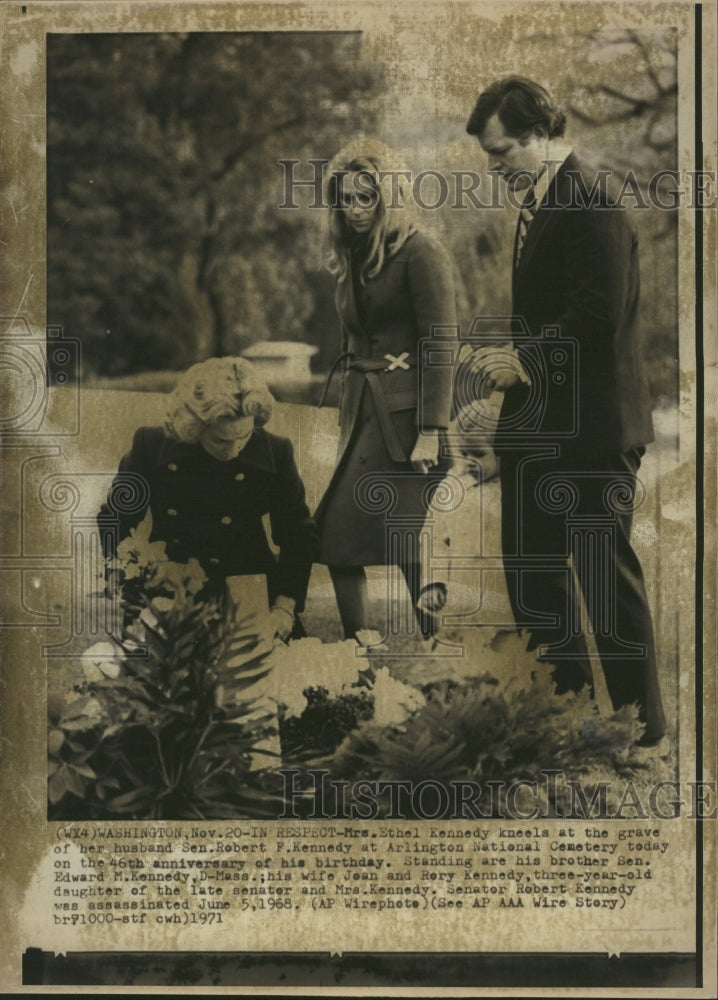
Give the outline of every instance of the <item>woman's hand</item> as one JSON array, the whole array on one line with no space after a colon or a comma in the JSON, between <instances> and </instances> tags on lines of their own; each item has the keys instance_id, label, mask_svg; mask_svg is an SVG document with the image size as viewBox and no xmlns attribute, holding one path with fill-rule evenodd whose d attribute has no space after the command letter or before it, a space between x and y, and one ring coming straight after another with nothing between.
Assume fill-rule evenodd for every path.
<instances>
[{"instance_id":1,"label":"woman's hand","mask_svg":"<svg viewBox=\"0 0 718 1000\"><path fill-rule=\"evenodd\" d=\"M410 457L410 462L414 470L425 474L429 472L433 467L437 465L439 448L439 434L438 429L428 431L420 432L413 450Z\"/></svg>"},{"instance_id":2,"label":"woman's hand","mask_svg":"<svg viewBox=\"0 0 718 1000\"><path fill-rule=\"evenodd\" d=\"M276 600L270 611L270 621L272 632L272 640L286 641L289 637L294 627L294 609L295 603L294 599L280 595Z\"/></svg>"}]
</instances>

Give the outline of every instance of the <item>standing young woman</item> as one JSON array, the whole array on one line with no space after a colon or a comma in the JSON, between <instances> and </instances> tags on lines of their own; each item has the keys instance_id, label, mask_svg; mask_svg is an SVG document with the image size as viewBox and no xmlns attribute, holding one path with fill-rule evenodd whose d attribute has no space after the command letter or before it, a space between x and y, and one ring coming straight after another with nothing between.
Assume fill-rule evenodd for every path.
<instances>
[{"instance_id":1,"label":"standing young woman","mask_svg":"<svg viewBox=\"0 0 718 1000\"><path fill-rule=\"evenodd\" d=\"M453 344L456 333L455 299L450 259L440 244L420 231L408 173L389 148L371 140L360 140L343 149L330 164L327 179L330 251L327 264L336 281L335 300L342 331L341 360L344 366L340 416L340 435L335 472L316 513L321 539L319 562L328 564L346 637L368 627L366 566L397 564L404 574L423 636L430 635L433 621L416 607L420 589L419 532L433 488L440 479L440 431L448 426L451 404ZM397 546L387 543L386 510L372 509L371 495L383 487L394 498L390 514L396 525L403 519L402 542ZM426 350L429 337L439 350Z\"/></svg>"}]
</instances>

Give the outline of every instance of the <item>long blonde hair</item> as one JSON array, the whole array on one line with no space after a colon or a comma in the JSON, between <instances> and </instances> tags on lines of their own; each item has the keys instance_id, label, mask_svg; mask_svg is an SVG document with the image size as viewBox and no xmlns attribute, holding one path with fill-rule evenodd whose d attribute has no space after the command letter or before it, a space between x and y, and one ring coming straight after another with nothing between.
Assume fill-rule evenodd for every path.
<instances>
[{"instance_id":1,"label":"long blonde hair","mask_svg":"<svg viewBox=\"0 0 718 1000\"><path fill-rule=\"evenodd\" d=\"M418 228L418 212L412 195L411 176L396 153L383 143L374 139L360 138L347 145L330 161L324 193L328 202L328 238L329 248L326 265L339 283L345 282L349 269L352 234L341 205L342 183L348 173L360 173L377 196L377 208L368 237L366 257L361 267L360 277L362 284L380 272L387 258L391 258Z\"/></svg>"}]
</instances>

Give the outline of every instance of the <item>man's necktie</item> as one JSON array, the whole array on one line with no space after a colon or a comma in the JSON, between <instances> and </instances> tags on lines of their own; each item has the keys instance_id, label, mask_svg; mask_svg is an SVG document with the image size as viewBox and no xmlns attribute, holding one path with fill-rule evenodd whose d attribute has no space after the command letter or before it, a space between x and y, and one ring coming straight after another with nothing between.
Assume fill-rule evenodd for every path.
<instances>
[{"instance_id":1,"label":"man's necktie","mask_svg":"<svg viewBox=\"0 0 718 1000\"><path fill-rule=\"evenodd\" d=\"M516 249L516 266L518 266L529 227L535 216L537 209L537 200L534 188L532 187L525 198L519 213L518 230Z\"/></svg>"}]
</instances>

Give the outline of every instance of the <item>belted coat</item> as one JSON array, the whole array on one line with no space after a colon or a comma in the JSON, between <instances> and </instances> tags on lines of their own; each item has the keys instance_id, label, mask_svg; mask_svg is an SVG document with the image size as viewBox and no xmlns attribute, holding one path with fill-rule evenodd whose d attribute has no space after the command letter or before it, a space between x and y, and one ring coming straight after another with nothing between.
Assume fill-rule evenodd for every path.
<instances>
[{"instance_id":1,"label":"belted coat","mask_svg":"<svg viewBox=\"0 0 718 1000\"><path fill-rule=\"evenodd\" d=\"M131 450L123 457L107 503L102 507L97 521L106 555L113 554L114 538L122 539L142 520L149 505L153 522L151 540L163 540L169 559L185 563L191 556L199 560L213 589L221 591L227 575L264 574L267 578L270 602L280 594L296 599L298 612L302 610L316 543L315 527L305 502L305 490L294 461L291 441L255 427L250 440L237 457L227 462L215 459L199 444L186 444L167 438L161 427L143 427L136 431ZM122 473L138 473L148 484L148 504L131 515L119 515L119 531L113 536L112 524L117 522L111 492L123 490ZM279 552L272 552L262 520L268 514L272 538Z\"/></svg>"},{"instance_id":2,"label":"belted coat","mask_svg":"<svg viewBox=\"0 0 718 1000\"><path fill-rule=\"evenodd\" d=\"M453 365L457 338L455 296L450 258L440 243L416 231L373 278L366 278L363 285L351 271L336 288L335 301L342 328L342 349L345 354L336 469L316 514L321 540L319 561L337 566L378 565L393 561L386 552L386 518L392 516L423 520L433 485L441 479L440 470L429 476L413 471L409 460L420 430L446 429L450 419Z\"/></svg>"}]
</instances>

